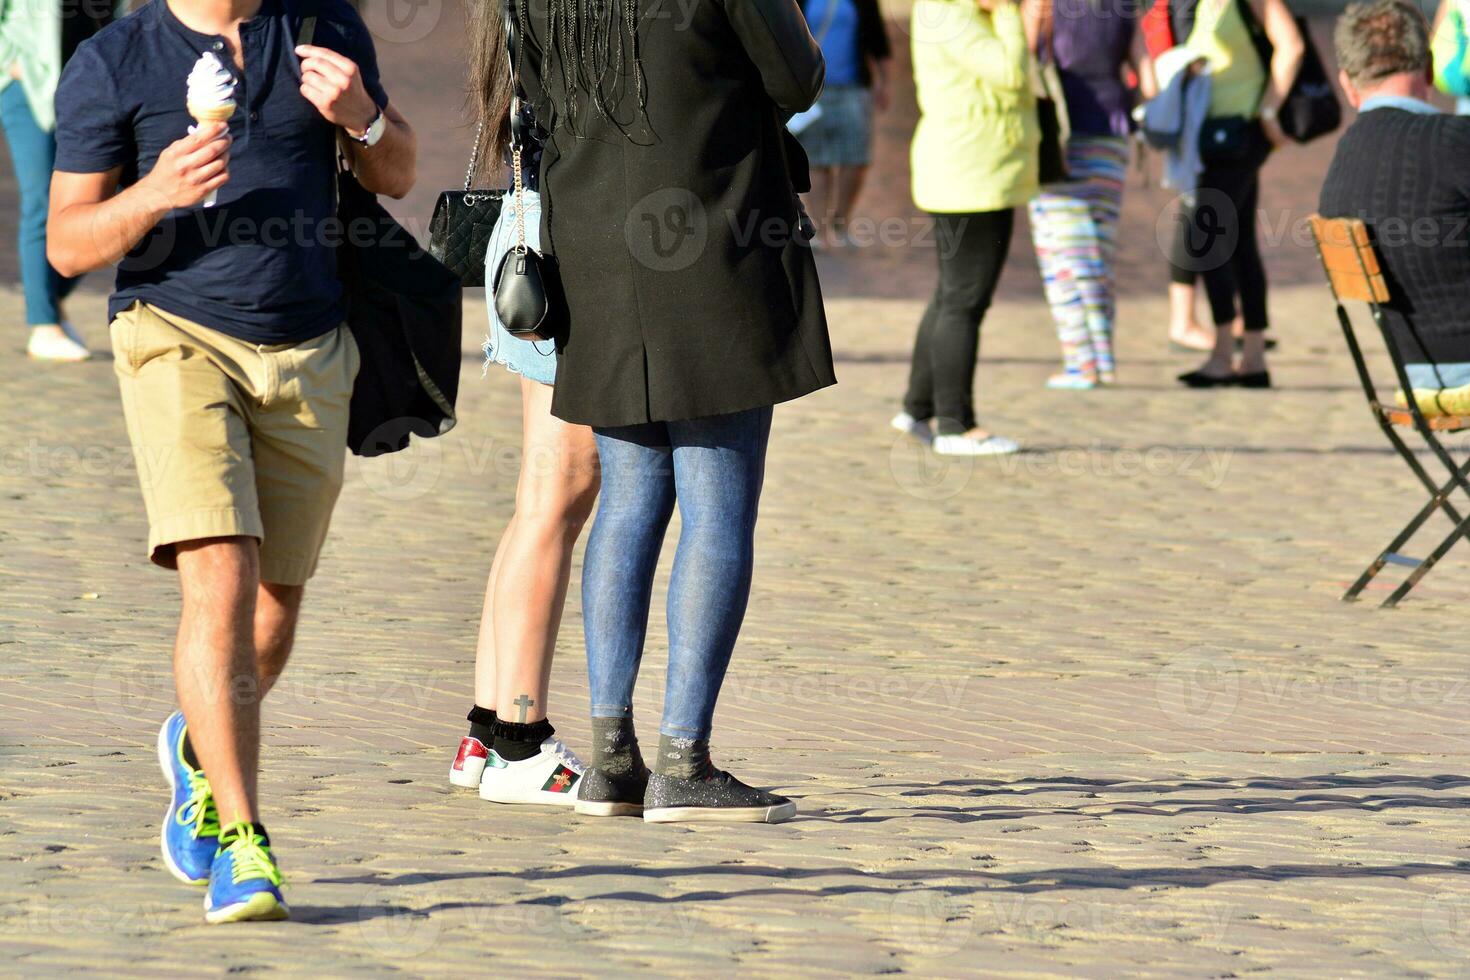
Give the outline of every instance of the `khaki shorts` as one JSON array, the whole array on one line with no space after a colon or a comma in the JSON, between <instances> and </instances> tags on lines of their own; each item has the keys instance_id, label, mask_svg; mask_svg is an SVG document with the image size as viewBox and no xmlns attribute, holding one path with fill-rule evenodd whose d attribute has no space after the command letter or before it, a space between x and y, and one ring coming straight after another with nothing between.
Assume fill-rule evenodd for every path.
<instances>
[{"instance_id":1,"label":"khaki shorts","mask_svg":"<svg viewBox=\"0 0 1470 980\"><path fill-rule=\"evenodd\" d=\"M303 585L314 573L343 479L350 400L360 356L349 329L345 325L299 345L250 345L143 303L135 303L113 320L111 333L126 420L150 525L149 548L152 561L166 568L177 568L174 544L207 538L249 535L260 541L261 581L285 585Z\"/></svg>"}]
</instances>

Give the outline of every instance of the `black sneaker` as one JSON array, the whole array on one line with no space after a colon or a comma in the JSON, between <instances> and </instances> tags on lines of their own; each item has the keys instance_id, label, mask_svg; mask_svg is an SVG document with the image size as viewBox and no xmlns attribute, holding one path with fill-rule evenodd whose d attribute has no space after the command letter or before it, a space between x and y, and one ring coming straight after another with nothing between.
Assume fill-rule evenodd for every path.
<instances>
[{"instance_id":1,"label":"black sneaker","mask_svg":"<svg viewBox=\"0 0 1470 980\"><path fill-rule=\"evenodd\" d=\"M728 773L711 767L707 776L696 779L683 779L655 773L649 777L643 809L644 820L648 822L738 822L777 823L790 819L796 812L796 805L788 799L747 786Z\"/></svg>"},{"instance_id":2,"label":"black sneaker","mask_svg":"<svg viewBox=\"0 0 1470 980\"><path fill-rule=\"evenodd\" d=\"M578 814L593 816L636 816L644 813L644 801L650 776L646 767L641 773L622 776L614 776L599 768L591 768L584 774L575 808Z\"/></svg>"}]
</instances>

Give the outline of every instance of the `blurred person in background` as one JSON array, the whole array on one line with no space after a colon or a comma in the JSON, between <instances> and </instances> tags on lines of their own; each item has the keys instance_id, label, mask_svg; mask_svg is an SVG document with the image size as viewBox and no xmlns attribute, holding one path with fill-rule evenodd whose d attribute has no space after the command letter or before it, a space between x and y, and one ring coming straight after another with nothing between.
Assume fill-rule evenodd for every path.
<instances>
[{"instance_id":1,"label":"blurred person in background","mask_svg":"<svg viewBox=\"0 0 1470 980\"><path fill-rule=\"evenodd\" d=\"M1042 9L1037 22L1036 57L1055 63L1061 81L1071 130L1066 146L1067 180L1044 186L1029 207L1031 230L1046 293L1062 349L1063 371L1047 380L1048 388L1087 389L1114 382L1115 265L1118 221L1133 125L1130 113L1132 98L1124 71L1138 73L1145 98L1155 91L1137 26L1139 13L1133 0L1061 0Z\"/></svg>"},{"instance_id":2,"label":"blurred person in background","mask_svg":"<svg viewBox=\"0 0 1470 980\"><path fill-rule=\"evenodd\" d=\"M1036 195L1040 133L1030 75L1030 51L1022 10L1015 0L915 0L912 17L912 52L920 116L910 152L914 203L932 216L939 271L937 288L918 328L904 408L890 424L944 455L992 455L1016 452L1018 443L980 428L972 396L980 329L1009 251L1016 209Z\"/></svg>"},{"instance_id":3,"label":"blurred person in background","mask_svg":"<svg viewBox=\"0 0 1470 980\"><path fill-rule=\"evenodd\" d=\"M826 82L813 114L816 118L797 135L811 163L811 210L819 230L819 243L839 246L853 243L847 229L850 217L865 180L870 160L874 110L886 111L890 103L888 68L891 51L886 25L877 0L804 0L803 9L811 31L821 47L827 66Z\"/></svg>"},{"instance_id":4,"label":"blurred person in background","mask_svg":"<svg viewBox=\"0 0 1470 980\"><path fill-rule=\"evenodd\" d=\"M1271 387L1266 361L1267 281L1256 232L1260 171L1273 150L1289 142L1277 122L1277 112L1297 76L1306 47L1285 0L1199 0L1192 10L1192 24L1175 23L1175 33L1189 50L1207 62L1211 73L1210 103L1201 144L1203 167L1192 203L1182 211L1170 259L1174 285L1183 287L1202 275L1215 326L1215 345L1203 366L1178 377L1187 387ZM1243 330L1242 358L1235 362L1235 323L1238 316Z\"/></svg>"},{"instance_id":5,"label":"blurred person in background","mask_svg":"<svg viewBox=\"0 0 1470 980\"><path fill-rule=\"evenodd\" d=\"M81 44L109 24L125 10L126 2L114 4L114 0L0 0L0 125L8 146L20 197L17 251L29 330L27 354L39 360L83 361L91 355L75 328L65 320L60 306L77 282L59 275L46 258L46 234L51 178L56 150L54 98L63 68Z\"/></svg>"},{"instance_id":6,"label":"blurred person in background","mask_svg":"<svg viewBox=\"0 0 1470 980\"><path fill-rule=\"evenodd\" d=\"M1455 99L1455 112L1460 115L1470 115L1470 66L1467 62L1467 56L1470 52L1470 0L1442 0L1436 12L1432 33L1433 80L1435 87Z\"/></svg>"}]
</instances>

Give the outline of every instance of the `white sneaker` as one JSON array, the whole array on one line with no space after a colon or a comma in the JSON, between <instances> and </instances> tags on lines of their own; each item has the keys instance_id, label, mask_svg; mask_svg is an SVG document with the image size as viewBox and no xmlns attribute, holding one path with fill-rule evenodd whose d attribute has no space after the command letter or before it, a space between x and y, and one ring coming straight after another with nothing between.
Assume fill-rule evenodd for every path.
<instances>
[{"instance_id":1,"label":"white sneaker","mask_svg":"<svg viewBox=\"0 0 1470 980\"><path fill-rule=\"evenodd\" d=\"M983 437L963 435L939 435L934 438L932 445L933 451L939 455L962 456L982 456L1003 455L1018 452L1021 447L1017 442L1000 436L992 435Z\"/></svg>"},{"instance_id":2,"label":"white sneaker","mask_svg":"<svg viewBox=\"0 0 1470 980\"><path fill-rule=\"evenodd\" d=\"M26 349L27 353L32 359L61 362L78 362L87 360L91 357L91 353L73 329L69 332L63 324L32 327Z\"/></svg>"},{"instance_id":3,"label":"white sneaker","mask_svg":"<svg viewBox=\"0 0 1470 980\"><path fill-rule=\"evenodd\" d=\"M471 736L465 735L462 739L455 759L451 767L449 776L451 784L459 787L472 789L478 787L490 756L493 754L485 744Z\"/></svg>"},{"instance_id":4,"label":"white sneaker","mask_svg":"<svg viewBox=\"0 0 1470 980\"><path fill-rule=\"evenodd\" d=\"M492 752L479 782L481 799L497 803L575 806L585 766L559 739L553 737L543 742L537 755L522 761L507 761Z\"/></svg>"},{"instance_id":5,"label":"white sneaker","mask_svg":"<svg viewBox=\"0 0 1470 980\"><path fill-rule=\"evenodd\" d=\"M891 420L890 426L894 429L909 435L927 446L934 442L934 433L929 423L919 421L905 411L898 414Z\"/></svg>"}]
</instances>

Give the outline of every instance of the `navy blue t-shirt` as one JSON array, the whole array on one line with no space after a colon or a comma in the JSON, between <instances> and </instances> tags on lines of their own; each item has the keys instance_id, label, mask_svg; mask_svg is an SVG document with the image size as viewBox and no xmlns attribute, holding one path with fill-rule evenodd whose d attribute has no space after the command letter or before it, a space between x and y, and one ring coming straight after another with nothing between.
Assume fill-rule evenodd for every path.
<instances>
[{"instance_id":1,"label":"navy blue t-shirt","mask_svg":"<svg viewBox=\"0 0 1470 980\"><path fill-rule=\"evenodd\" d=\"M299 58L294 54L299 19L288 11L287 0L264 0L259 13L240 28L244 73L235 68L224 39L184 27L163 0L152 0L82 44L65 70L57 93L56 170L71 173L102 173L121 166L123 187L151 171L162 151L186 135L193 122L186 109L186 77L203 52L214 50L238 78L228 181L219 191L216 207L173 210L120 264L109 313L113 317L138 300L250 343L296 344L341 325L343 314L333 244L344 237L335 219L335 129L300 92ZM389 100L380 83L373 42L360 16L343 0L322 0L314 43L340 53L358 64L366 89L381 108Z\"/></svg>"}]
</instances>

